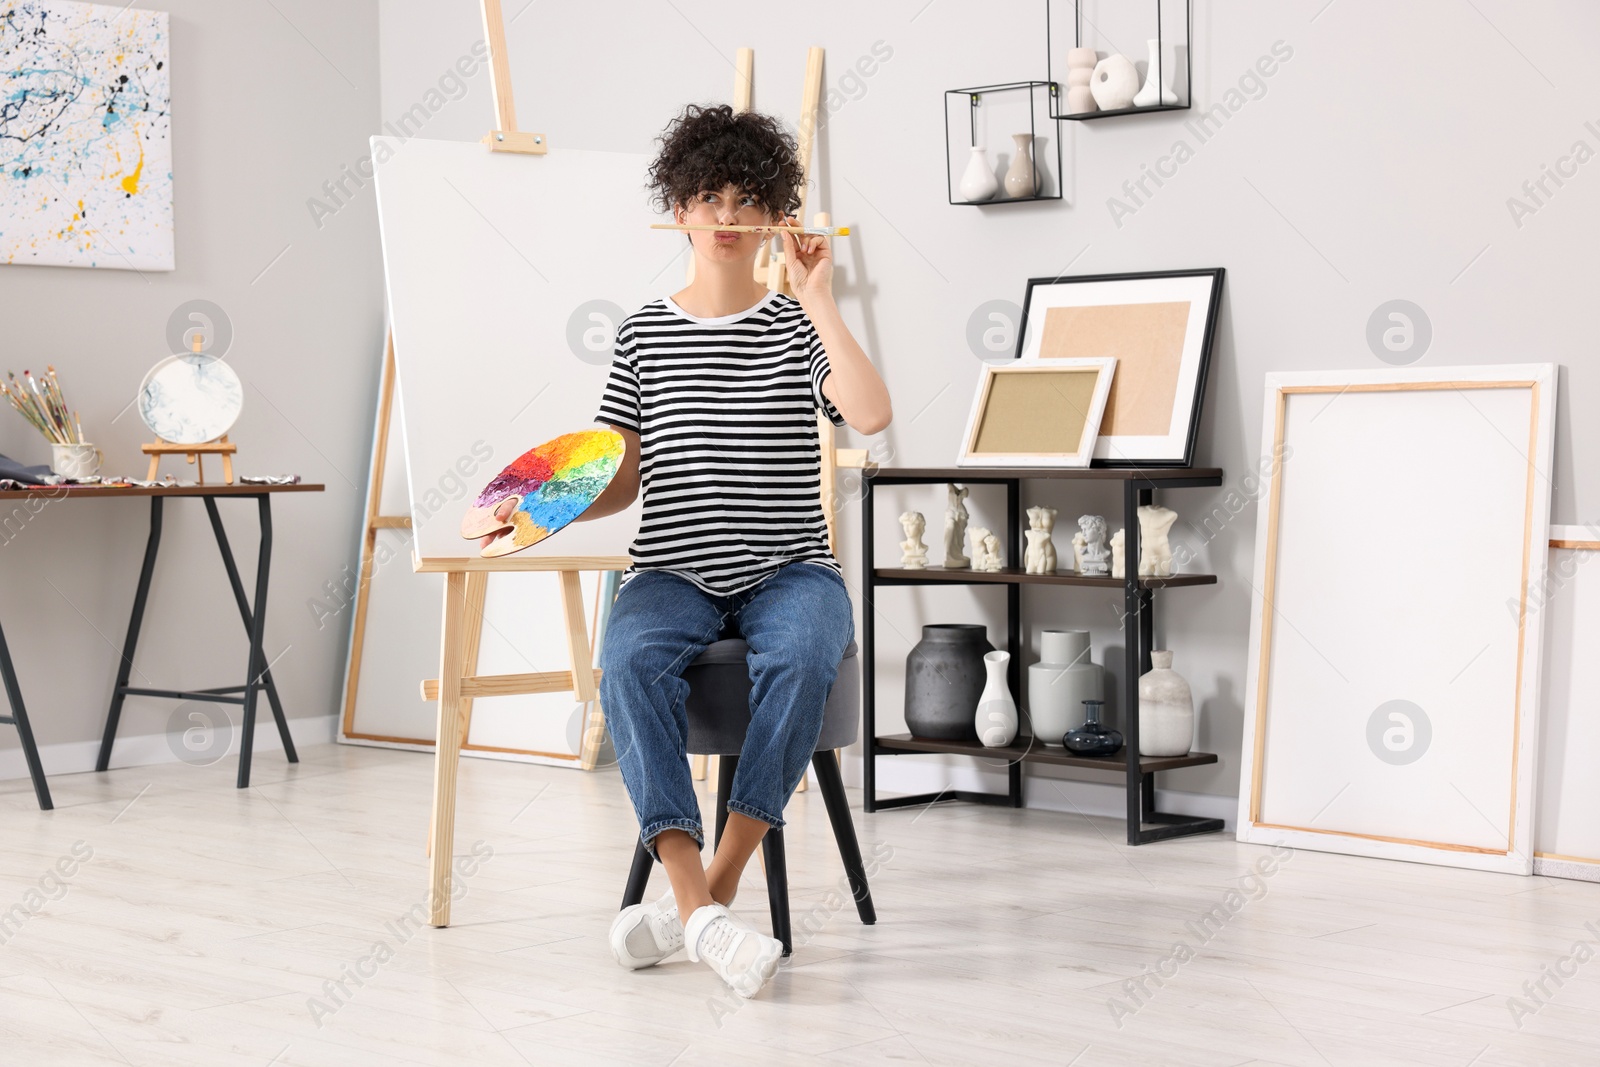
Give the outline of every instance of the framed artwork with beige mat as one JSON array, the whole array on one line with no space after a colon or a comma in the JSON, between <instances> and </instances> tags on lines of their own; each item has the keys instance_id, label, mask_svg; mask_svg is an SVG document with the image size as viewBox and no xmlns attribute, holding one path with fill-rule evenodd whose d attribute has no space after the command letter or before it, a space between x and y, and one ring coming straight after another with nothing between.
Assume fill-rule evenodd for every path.
<instances>
[{"instance_id":1,"label":"framed artwork with beige mat","mask_svg":"<svg viewBox=\"0 0 1600 1067\"><path fill-rule=\"evenodd\" d=\"M1017 354L1022 361L1112 357L1118 362L1093 454L1093 467L1192 466L1225 270L1210 269L1029 279Z\"/></svg>"},{"instance_id":2,"label":"framed artwork with beige mat","mask_svg":"<svg viewBox=\"0 0 1600 1067\"><path fill-rule=\"evenodd\" d=\"M1540 714L1539 774L1533 869L1536 874L1600 882L1600 774L1600 716L1594 714L1595 694L1600 691L1600 659L1593 652L1600 644L1600 521L1588 524L1550 527L1548 582L1529 600L1546 640Z\"/></svg>"},{"instance_id":3,"label":"framed artwork with beige mat","mask_svg":"<svg viewBox=\"0 0 1600 1067\"><path fill-rule=\"evenodd\" d=\"M1116 368L1114 357L1042 361L1029 360L984 364L957 458L957 465L981 467L1088 467Z\"/></svg>"},{"instance_id":4,"label":"framed artwork with beige mat","mask_svg":"<svg viewBox=\"0 0 1600 1067\"><path fill-rule=\"evenodd\" d=\"M1532 873L1542 631L1535 600L1546 579L1556 374L1553 363L1267 374L1261 447L1266 467L1258 509L1237 834L1244 841L1520 874Z\"/></svg>"}]
</instances>

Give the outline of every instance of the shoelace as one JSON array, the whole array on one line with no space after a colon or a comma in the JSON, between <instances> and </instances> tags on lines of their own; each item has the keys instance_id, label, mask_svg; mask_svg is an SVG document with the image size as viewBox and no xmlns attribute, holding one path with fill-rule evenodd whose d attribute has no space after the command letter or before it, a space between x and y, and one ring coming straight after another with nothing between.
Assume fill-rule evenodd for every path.
<instances>
[{"instance_id":1,"label":"shoelace","mask_svg":"<svg viewBox=\"0 0 1600 1067\"><path fill-rule=\"evenodd\" d=\"M713 955L726 960L731 945L739 933L725 918L718 917L701 936L700 955Z\"/></svg>"}]
</instances>

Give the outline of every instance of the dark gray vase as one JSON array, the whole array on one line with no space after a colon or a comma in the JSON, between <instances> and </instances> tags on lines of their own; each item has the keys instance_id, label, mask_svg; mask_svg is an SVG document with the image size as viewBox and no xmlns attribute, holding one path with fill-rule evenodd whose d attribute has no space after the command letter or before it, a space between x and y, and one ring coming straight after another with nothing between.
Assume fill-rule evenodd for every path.
<instances>
[{"instance_id":1,"label":"dark gray vase","mask_svg":"<svg viewBox=\"0 0 1600 1067\"><path fill-rule=\"evenodd\" d=\"M910 733L916 737L941 740L978 740L974 717L987 679L983 656L994 649L986 638L986 628L980 624L935 624L923 626L923 637L907 657L905 695L905 719Z\"/></svg>"}]
</instances>

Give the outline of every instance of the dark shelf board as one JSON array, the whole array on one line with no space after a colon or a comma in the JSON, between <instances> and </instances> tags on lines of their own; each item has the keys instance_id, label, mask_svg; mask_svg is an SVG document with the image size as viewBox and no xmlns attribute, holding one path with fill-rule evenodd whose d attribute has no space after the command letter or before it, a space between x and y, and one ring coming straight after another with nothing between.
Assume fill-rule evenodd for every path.
<instances>
[{"instance_id":1,"label":"dark shelf board","mask_svg":"<svg viewBox=\"0 0 1600 1067\"><path fill-rule=\"evenodd\" d=\"M951 583L962 584L1041 584L1097 587L1122 590L1126 582L1121 578L1086 576L1070 572L1057 572L1053 574L1030 574L1019 568L1004 568L996 572L929 567L924 569L876 568L874 572L875 584L893 584L910 585ZM1167 577L1148 577L1139 579L1139 586L1146 589L1217 584L1217 576L1208 574L1180 574Z\"/></svg>"},{"instance_id":2,"label":"dark shelf board","mask_svg":"<svg viewBox=\"0 0 1600 1067\"><path fill-rule=\"evenodd\" d=\"M863 468L863 476L879 484L951 481L965 483L1001 482L1017 479L1052 479L1150 482L1156 487L1220 485L1223 473L1220 467L1101 467L1079 468L881 467Z\"/></svg>"},{"instance_id":3,"label":"dark shelf board","mask_svg":"<svg viewBox=\"0 0 1600 1067\"><path fill-rule=\"evenodd\" d=\"M1062 197L1060 193L1053 195L1021 197L1002 197L979 201L947 201L953 206L991 206L1017 203L1043 201L1060 201Z\"/></svg>"},{"instance_id":4,"label":"dark shelf board","mask_svg":"<svg viewBox=\"0 0 1600 1067\"><path fill-rule=\"evenodd\" d=\"M1076 113L1065 113L1051 116L1055 120L1087 121L1115 117L1163 112L1190 110L1190 104L1175 104L1138 107L1131 107L1113 110Z\"/></svg>"},{"instance_id":5,"label":"dark shelf board","mask_svg":"<svg viewBox=\"0 0 1600 1067\"><path fill-rule=\"evenodd\" d=\"M1020 762L1095 769L1121 774L1127 771L1127 754L1125 748L1113 755L1099 757L1079 756L1062 748L1048 747L1029 738L1020 738L1013 745L999 748L989 748L976 741L952 741L918 738L908 734L896 734L876 737L876 748L881 753L910 754L938 753L963 755ZM1182 757L1146 757L1139 760L1141 772L1148 773L1218 763L1218 756L1211 753L1192 752Z\"/></svg>"}]
</instances>

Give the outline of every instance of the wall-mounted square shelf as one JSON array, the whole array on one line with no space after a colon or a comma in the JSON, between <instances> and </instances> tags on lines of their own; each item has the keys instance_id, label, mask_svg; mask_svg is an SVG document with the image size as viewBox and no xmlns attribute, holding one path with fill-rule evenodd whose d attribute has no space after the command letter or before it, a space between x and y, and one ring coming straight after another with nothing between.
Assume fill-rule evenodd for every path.
<instances>
[{"instance_id":1,"label":"wall-mounted square shelf","mask_svg":"<svg viewBox=\"0 0 1600 1067\"><path fill-rule=\"evenodd\" d=\"M944 93L947 160L947 194L949 203L978 206L1062 199L1060 138L1051 119L1061 90L1050 81L1022 81L949 90ZM1030 195L1009 195L1006 175L1012 170L1021 147L1014 144L1017 137L1024 137L1033 164L1034 192ZM965 195L958 196L974 162L979 156L985 161L975 166L980 173L985 166L996 191L991 196L975 199ZM1013 151L998 153L1009 161L1003 171L995 168L996 157L987 154L989 137L1013 139ZM964 112L968 136L962 145L951 144L952 110ZM1040 128L1045 128L1045 159L1039 158ZM1049 167L1053 144L1054 171ZM962 123L959 117L954 121L957 131Z\"/></svg>"},{"instance_id":2,"label":"wall-mounted square shelf","mask_svg":"<svg viewBox=\"0 0 1600 1067\"><path fill-rule=\"evenodd\" d=\"M1139 54L1125 53L1137 68L1142 66L1140 86L1144 86L1149 76L1149 63L1157 62L1156 57L1165 55L1174 72L1169 82L1177 98L1175 103L1155 103L1109 110L1066 112L1070 85L1065 79L1058 95L1053 97L1050 117L1057 120L1088 121L1114 117L1190 109L1192 101L1192 0L1184 0L1180 3L1154 0L1155 11L1154 36L1136 42L1144 47ZM1054 82L1056 69L1067 70L1066 63L1056 65L1051 30L1051 10L1057 0L1045 0L1046 18L1047 78ZM1085 47L1084 18L1081 0L1073 2L1073 48ZM1183 17L1181 35L1168 31L1167 11L1182 9ZM1110 43L1110 38L1091 22L1090 27L1094 39Z\"/></svg>"}]
</instances>

